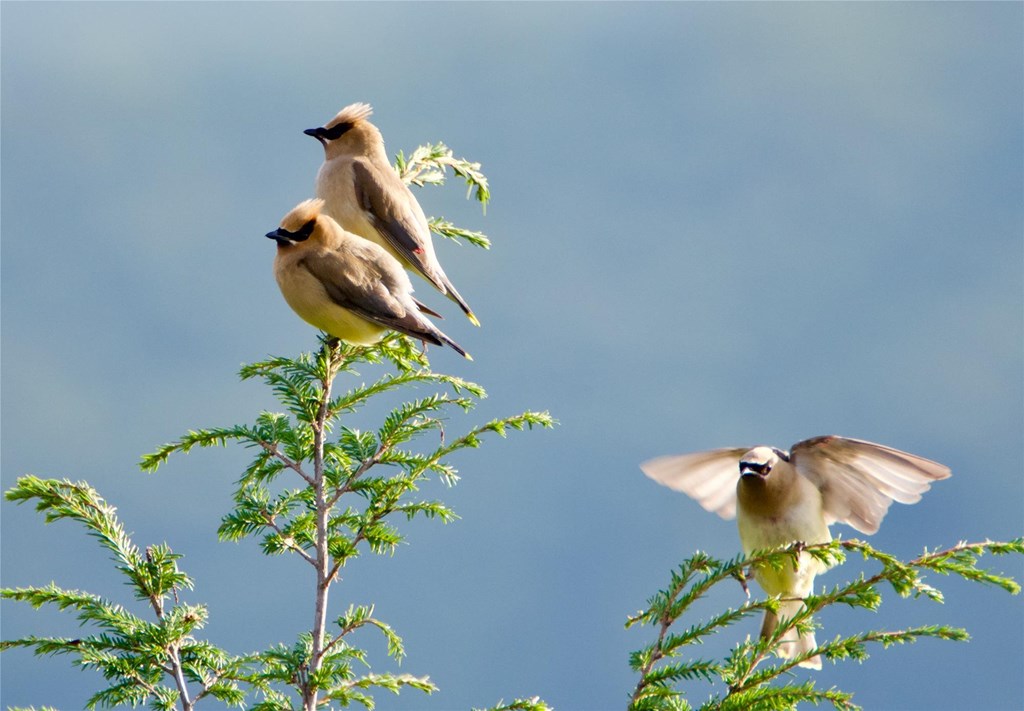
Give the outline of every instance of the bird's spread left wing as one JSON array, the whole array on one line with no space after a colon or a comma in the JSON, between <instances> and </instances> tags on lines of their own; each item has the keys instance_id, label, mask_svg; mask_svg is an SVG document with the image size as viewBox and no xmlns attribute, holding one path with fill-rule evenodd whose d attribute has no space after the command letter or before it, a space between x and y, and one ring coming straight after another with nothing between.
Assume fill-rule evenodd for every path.
<instances>
[{"instance_id":1,"label":"bird's spread left wing","mask_svg":"<svg viewBox=\"0 0 1024 711\"><path fill-rule=\"evenodd\" d=\"M673 489L685 493L694 499L704 508L726 519L734 518L736 510L736 483L739 477L738 464L740 457L750 448L724 448L715 450L689 454L664 456L647 461L640 465L643 472L654 481Z\"/></svg>"},{"instance_id":2,"label":"bird's spread left wing","mask_svg":"<svg viewBox=\"0 0 1024 711\"><path fill-rule=\"evenodd\" d=\"M834 436L823 436L802 441L792 448L791 459L798 472L816 485L821 492L825 513L829 523L838 522L845 523L866 534L875 533L893 501L907 504L916 503L933 482L951 476L949 468L937 462L871 442Z\"/></svg>"}]
</instances>

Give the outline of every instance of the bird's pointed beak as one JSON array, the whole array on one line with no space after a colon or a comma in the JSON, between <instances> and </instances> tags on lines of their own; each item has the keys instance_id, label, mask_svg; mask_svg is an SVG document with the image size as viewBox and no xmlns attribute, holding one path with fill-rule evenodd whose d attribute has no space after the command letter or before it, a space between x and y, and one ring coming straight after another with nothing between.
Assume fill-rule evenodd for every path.
<instances>
[{"instance_id":1,"label":"bird's pointed beak","mask_svg":"<svg viewBox=\"0 0 1024 711\"><path fill-rule=\"evenodd\" d=\"M763 479L766 475L768 471L763 468L757 468L750 466L741 465L740 470L740 474L742 478L757 479Z\"/></svg>"},{"instance_id":2,"label":"bird's pointed beak","mask_svg":"<svg viewBox=\"0 0 1024 711\"><path fill-rule=\"evenodd\" d=\"M322 127L306 129L303 133L310 136L316 138L326 149L326 139L324 136L326 130Z\"/></svg>"},{"instance_id":3,"label":"bird's pointed beak","mask_svg":"<svg viewBox=\"0 0 1024 711\"><path fill-rule=\"evenodd\" d=\"M279 227L278 229L267 233L265 236L268 238L273 239L281 246L288 244L291 242L287 235L283 234L281 229Z\"/></svg>"}]
</instances>

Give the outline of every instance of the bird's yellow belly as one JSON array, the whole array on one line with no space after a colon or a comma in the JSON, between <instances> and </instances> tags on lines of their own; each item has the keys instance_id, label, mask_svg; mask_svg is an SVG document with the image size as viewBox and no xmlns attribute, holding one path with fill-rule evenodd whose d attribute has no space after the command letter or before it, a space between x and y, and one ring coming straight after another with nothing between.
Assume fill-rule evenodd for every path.
<instances>
[{"instance_id":1,"label":"bird's yellow belly","mask_svg":"<svg viewBox=\"0 0 1024 711\"><path fill-rule=\"evenodd\" d=\"M809 506L790 510L780 517L767 517L738 514L738 523L744 552L749 555L753 551L773 548L791 544L798 541L808 544L831 542L831 536L820 510ZM754 570L755 578L768 595L794 595L802 597L812 592L814 576L825 571L826 567L808 554L801 553L795 565L785 564L779 569L766 565L756 566Z\"/></svg>"},{"instance_id":2,"label":"bird's yellow belly","mask_svg":"<svg viewBox=\"0 0 1024 711\"><path fill-rule=\"evenodd\" d=\"M753 571L755 578L763 590L769 595L804 597L813 591L813 585L815 576L824 570L818 562L806 554L801 554L797 566L784 565L781 569L776 569L769 566L756 566Z\"/></svg>"},{"instance_id":3,"label":"bird's yellow belly","mask_svg":"<svg viewBox=\"0 0 1024 711\"><path fill-rule=\"evenodd\" d=\"M286 302L306 322L331 335L353 344L362 345L372 345L380 341L387 330L382 326L367 320L339 306L332 301L318 280L304 270L299 269L289 275L277 274L278 282Z\"/></svg>"}]
</instances>

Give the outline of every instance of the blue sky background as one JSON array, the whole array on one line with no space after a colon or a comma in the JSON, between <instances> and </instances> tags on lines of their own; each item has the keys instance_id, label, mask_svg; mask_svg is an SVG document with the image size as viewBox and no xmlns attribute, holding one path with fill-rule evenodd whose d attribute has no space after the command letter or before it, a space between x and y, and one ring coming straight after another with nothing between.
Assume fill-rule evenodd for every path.
<instances>
[{"instance_id":1,"label":"blue sky background","mask_svg":"<svg viewBox=\"0 0 1024 711\"><path fill-rule=\"evenodd\" d=\"M467 709L534 694L565 710L622 708L636 681L626 661L652 634L622 625L667 580L670 569L696 549L731 557L739 548L735 527L645 478L636 464L653 456L730 445L789 445L805 437L832 433L874 440L945 462L955 472L914 507L894 506L872 544L905 557L956 541L1020 536L1024 498L1022 74L1024 7L1020 3L720 4L2 3L2 476L5 489L22 473L87 480L115 505L139 546L168 541L198 585L185 599L210 605L207 638L237 653L290 641L309 624L310 571L300 561L262 558L255 543L218 544L215 531L248 453L235 447L176 458L152 477L136 470L140 455L194 427L247 423L262 409L280 409L265 388L236 380L239 364L315 348L315 333L284 304L271 275L273 245L262 236L311 191L323 150L301 130L322 124L348 102L370 101L391 155L437 139L483 165L495 195L485 217L457 186L418 193L426 212L490 234L492 251L438 244L442 264L484 323L477 330L422 282L417 295L448 315L442 327L475 355L470 364L448 350L431 350L434 368L480 382L491 395L472 415L452 417L450 432L527 409L549 409L560 427L495 441L456 460L464 479L455 489L427 485L463 517L449 526L418 521L394 558L364 558L347 568L331 611L367 602L407 640L406 672L431 675L439 694L378 695L379 709ZM828 611L821 635L931 623L965 626L974 638L966 644L925 641L806 675L872 709L1024 708L1024 605L1005 593L939 578L947 604L887 599L878 614ZM30 507L1 504L3 586L55 583L132 601L102 551L69 523L46 526ZM11 651L2 655L2 704L79 708L102 680L67 663ZM78 633L71 616L4 604L2 636ZM751 619L696 650L717 657L760 624ZM742 602L739 589L722 591L701 612ZM376 667L387 668L382 640L362 637ZM1022 561L999 559L992 567L1024 578ZM856 573L853 565L821 578L829 586ZM696 684L689 699L700 703L709 689Z\"/></svg>"}]
</instances>

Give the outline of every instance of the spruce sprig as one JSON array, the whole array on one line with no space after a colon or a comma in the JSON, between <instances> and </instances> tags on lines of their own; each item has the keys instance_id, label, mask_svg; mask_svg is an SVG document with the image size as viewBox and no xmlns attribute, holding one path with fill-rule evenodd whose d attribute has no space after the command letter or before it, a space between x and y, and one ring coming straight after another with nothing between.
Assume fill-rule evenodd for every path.
<instances>
[{"instance_id":1,"label":"spruce sprig","mask_svg":"<svg viewBox=\"0 0 1024 711\"><path fill-rule=\"evenodd\" d=\"M262 379L273 391L287 412L262 414L250 425L194 430L143 458L141 468L153 472L173 454L234 442L255 452L238 481L232 510L223 517L218 534L227 541L257 536L265 554L295 553L316 571L314 628L290 648L277 647L252 658L265 669L254 676L269 703L281 703L277 684L285 683L300 694L306 709L330 701L372 706L371 687L394 691L408 687L430 692L436 687L424 677L356 672L350 661L365 659L365 653L344 639L354 630L369 625L386 635L389 655L400 660L404 651L399 637L390 627L370 615L370 607L350 606L347 614L327 625L327 596L342 567L367 550L377 554L392 553L405 539L393 517L409 519L422 516L448 522L457 515L440 501L413 498L432 473L449 486L459 478L456 470L446 459L460 450L479 446L484 435L554 425L548 413L529 412L488 422L454 438L447 437L446 422L452 411L467 413L486 393L480 386L460 378L431 371L425 359L413 352L408 338L393 333L375 348L355 347L322 336L320 350L294 359L275 357L242 368L241 377ZM425 386L438 390L394 406L375 429L363 431L344 424L343 418L396 389ZM357 364L390 360L397 369L336 396L331 391L339 374L356 375ZM437 445L420 446L431 432L441 440Z\"/></svg>"},{"instance_id":2,"label":"spruce sprig","mask_svg":"<svg viewBox=\"0 0 1024 711\"><path fill-rule=\"evenodd\" d=\"M875 611L881 603L880 583L887 583L900 597L923 597L941 603L942 593L923 579L922 572L931 571L1005 589L1012 594L1020 593L1020 585L1010 577L977 567L982 555L1024 554L1024 538L1005 542L960 543L949 548L925 553L906 563L859 540L835 540L827 544L805 545L799 544L720 561L698 551L671 573L669 586L649 599L647 608L628 618L626 626L645 625L657 628L656 640L630 655L630 667L641 676L630 700L630 709L691 709L680 683L696 679L722 682L726 691L713 695L699 709L794 709L799 702L828 703L838 709L855 709L850 692L817 689L813 682L778 684L779 679L805 660L819 654L832 661L866 658L869 643L885 648L927 637L957 641L969 639L966 631L955 627L928 625L889 631L871 631L837 638L801 655L759 668L791 628L806 632L813 628L811 617L830 605L841 604ZM800 554L809 554L830 567L843 563L849 551L880 564L880 571L805 598L804 607L790 619L783 619L769 639L740 642L724 662L682 659L685 648L762 609L777 610L778 597L749 601L678 633L670 631L692 604L721 582L734 578L747 590L748 572L755 565L777 567L795 564Z\"/></svg>"},{"instance_id":3,"label":"spruce sprig","mask_svg":"<svg viewBox=\"0 0 1024 711\"><path fill-rule=\"evenodd\" d=\"M395 169L405 183L418 186L429 185L441 185L445 183L449 169L458 177L462 178L467 186L467 200L471 197L480 203L485 214L491 196L486 176L482 173L480 164L455 157L453 151L442 143L417 147L408 158L401 151L396 157ZM489 249L492 243L484 233L460 227L442 217L431 217L427 223L432 233L459 243L463 241L484 249Z\"/></svg>"},{"instance_id":4,"label":"spruce sprig","mask_svg":"<svg viewBox=\"0 0 1024 711\"><path fill-rule=\"evenodd\" d=\"M31 636L0 642L0 649L29 648L39 655L68 655L74 657L76 665L101 671L110 685L92 696L85 705L89 707L148 704L159 709L192 709L197 702L208 695L230 706L243 707L245 695L238 682L246 677L246 661L193 636L208 621L207 607L180 602L178 592L192 589L192 580L178 568L179 557L164 543L141 550L133 543L115 514L115 510L89 484L29 476L22 476L6 494L6 499L20 503L34 501L48 524L65 519L78 522L109 551L136 598L148 602L153 619L148 620L98 595L60 588L51 582L48 586L0 590L3 598L25 602L36 608L49 604L61 610L74 610L80 623L98 630L93 634L77 638Z\"/></svg>"},{"instance_id":5,"label":"spruce sprig","mask_svg":"<svg viewBox=\"0 0 1024 711\"><path fill-rule=\"evenodd\" d=\"M249 424L196 429L142 457L139 467L153 473L174 454L239 444L253 453L237 481L231 509L222 518L218 533L226 541L255 537L266 555L295 554L312 568L312 625L290 645L276 643L262 651L236 657L192 637L208 618L205 607L179 603L178 591L191 589L192 581L177 568L178 556L161 544L140 552L129 540L107 504L87 485L25 477L7 495L16 502L35 499L49 521L76 518L108 548L138 597L151 603L157 622L149 622L95 595L49 587L2 591L4 596L38 606L49 604L78 611L79 619L99 629L95 635L81 639L27 637L4 642L1 648L30 647L40 654L73 654L80 665L99 669L110 684L92 697L89 707L148 704L158 709L190 709L205 696L263 711L298 708L311 711L331 705L375 707L373 691L413 688L430 694L438 688L427 676L370 672L367 652L352 642L359 629L372 628L385 638L388 656L399 662L405 657L402 640L390 626L373 615L373 606L350 604L341 616L329 616L328 595L345 564L366 551L389 554L404 540L400 522L421 516L451 522L457 514L440 501L418 497L418 488L433 477L451 487L459 477L449 458L458 451L479 446L485 435L554 425L547 412L527 412L476 426L453 438L446 432L451 415L468 413L486 394L482 387L461 378L432 371L425 352L407 337L392 333L373 346L357 346L322 336L319 350L294 357L275 356L241 367L240 378L261 380L273 393L284 411L258 413ZM485 208L491 193L479 164L457 158L440 143L418 148L407 159L400 153L396 170L410 185L443 184L449 171L465 180L470 194ZM414 398L392 407L375 428L360 431L347 419L371 403L413 388L421 389ZM487 248L488 237L435 217L429 224L438 235ZM357 378L360 365L391 366L373 382L354 384L338 394L332 393L338 376ZM549 708L536 698L518 700L500 709L539 711Z\"/></svg>"},{"instance_id":6,"label":"spruce sprig","mask_svg":"<svg viewBox=\"0 0 1024 711\"><path fill-rule=\"evenodd\" d=\"M481 171L481 164L454 157L453 151L441 142L417 147L407 159L401 151L396 157L395 167L401 179L408 184L419 186L444 184L448 168L458 177L463 178L467 185L467 198L472 196L485 208L491 197L487 178Z\"/></svg>"}]
</instances>

